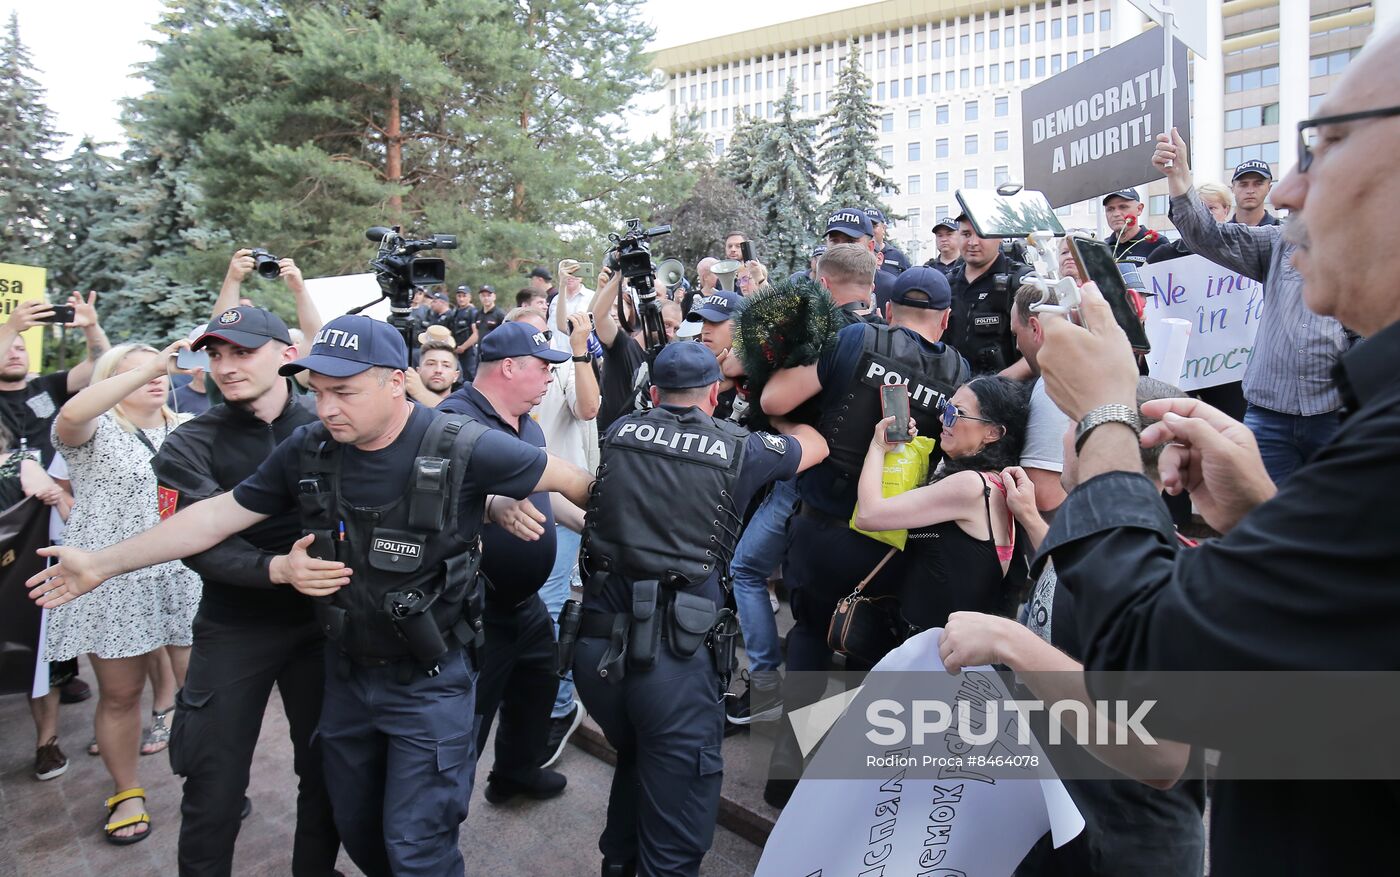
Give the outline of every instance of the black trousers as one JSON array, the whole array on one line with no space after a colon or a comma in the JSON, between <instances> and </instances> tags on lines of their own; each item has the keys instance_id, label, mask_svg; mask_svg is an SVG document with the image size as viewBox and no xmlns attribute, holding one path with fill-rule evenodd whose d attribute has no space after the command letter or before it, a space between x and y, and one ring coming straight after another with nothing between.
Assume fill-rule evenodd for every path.
<instances>
[{"instance_id":1,"label":"black trousers","mask_svg":"<svg viewBox=\"0 0 1400 877\"><path fill-rule=\"evenodd\" d=\"M275 619L214 621L200 613L194 621L191 657L185 686L179 691L169 750L172 770L185 778L181 805L182 821L177 853L181 877L229 877L253 755L273 684L278 687L289 724L295 771L299 778L292 872L297 877L327 877L333 873L339 843L324 782L321 754L311 741L321 714L324 691L324 637L315 621L292 625Z\"/></svg>"},{"instance_id":2,"label":"black trousers","mask_svg":"<svg viewBox=\"0 0 1400 877\"><path fill-rule=\"evenodd\" d=\"M502 727L496 737L492 775L528 781L544 758L557 686L554 623L540 596L536 595L514 608L494 607L488 603L483 614L484 644L480 652L481 664L476 704L477 732L477 752L482 753L498 710Z\"/></svg>"}]
</instances>

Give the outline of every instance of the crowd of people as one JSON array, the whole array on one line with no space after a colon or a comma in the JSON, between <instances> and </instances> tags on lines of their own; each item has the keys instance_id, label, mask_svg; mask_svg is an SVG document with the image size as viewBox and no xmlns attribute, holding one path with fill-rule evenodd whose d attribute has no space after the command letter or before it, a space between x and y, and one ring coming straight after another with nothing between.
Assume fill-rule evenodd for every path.
<instances>
[{"instance_id":1,"label":"crowd of people","mask_svg":"<svg viewBox=\"0 0 1400 877\"><path fill-rule=\"evenodd\" d=\"M360 315L321 321L291 260L280 263L299 327L242 297L251 251L236 252L209 318L168 348L106 343L94 298L70 297L89 358L68 372L31 376L22 333L52 312L45 302L23 302L0 329L1 498L35 497L69 526L29 585L41 607L52 694L33 701L38 780L64 772L55 714L78 655L87 655L98 686L95 743L113 781L102 832L117 845L151 835L139 755L166 747L183 784L178 864L181 875L229 875L262 715L275 684L287 712L298 780L293 874L325 877L342 847L367 875L461 875L460 833L480 756L496 730L484 797L491 804L561 795L568 781L555 765L587 713L618 754L600 845L603 875L695 875L714 838L726 729L774 721L821 698L832 658L859 672L911 634L940 626L944 666L1066 671L1028 686L1042 700L1109 697L1082 669L1389 669L1396 545L1381 507L1400 485L1397 303L1352 223L1378 228L1397 182L1367 174L1374 157L1400 145L1400 108L1386 106L1400 33L1392 30L1353 62L1300 143L1299 166L1276 188L1268 164L1245 161L1227 187L1195 180L1177 132L1159 137L1154 162L1167 179L1178 240L1142 226L1143 201L1131 187L1103 197L1114 260L1130 267L1195 253L1263 283L1266 306L1244 384L1194 395L1145 376L1109 306L1064 251L1056 267L1080 289L1073 315L1001 239L980 237L968 216L938 222L936 257L917 267L887 238L888 219L872 205L832 211L807 269L772 279L744 233L729 234L685 281L649 289L608 268L587 279L578 260L533 269L507 312L491 286L416 290L409 331ZM1204 746L1216 738L1209 710L1165 719L1170 732L1149 753L1088 750L1120 779L1068 781L1087 828L1069 845L1038 844L1017 874L1203 874ZM1378 855L1397 804L1387 783L1338 784L1323 816L1305 783L1215 783L1211 854L1215 873L1354 870ZM823 302L830 331L760 376L739 332L765 295ZM857 583L889 607L889 641L872 651L832 636L832 613ZM778 728L764 800L785 807L802 773L804 756L787 722ZM901 493L886 492L885 461L909 447L926 457L927 476ZM1187 495L1214 535L1198 543L1180 534L1162 497ZM909 423L885 416L881 386L906 385ZM144 730L139 706L149 678L157 710ZM783 639L775 619L785 595L795 624ZM741 634L744 682L731 684ZM903 530L902 551L878 537Z\"/></svg>"}]
</instances>

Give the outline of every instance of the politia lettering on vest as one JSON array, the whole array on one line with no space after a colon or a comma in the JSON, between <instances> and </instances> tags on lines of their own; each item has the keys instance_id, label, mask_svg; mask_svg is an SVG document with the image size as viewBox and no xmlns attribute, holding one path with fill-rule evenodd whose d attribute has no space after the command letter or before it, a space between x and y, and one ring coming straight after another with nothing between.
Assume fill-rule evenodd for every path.
<instances>
[{"instance_id":1,"label":"politia lettering on vest","mask_svg":"<svg viewBox=\"0 0 1400 877\"><path fill-rule=\"evenodd\" d=\"M876 361L868 362L866 371L862 378L864 382L888 385L905 384L909 386L910 402L928 410L938 410L946 403L947 395L931 387L921 383L910 383L904 376Z\"/></svg>"},{"instance_id":2,"label":"politia lettering on vest","mask_svg":"<svg viewBox=\"0 0 1400 877\"><path fill-rule=\"evenodd\" d=\"M728 450L724 442L696 433L679 431L646 423L626 423L618 429L617 439L632 435L637 442L649 443L679 450L685 453L691 453L693 445L696 453L714 456L726 460L730 459Z\"/></svg>"}]
</instances>

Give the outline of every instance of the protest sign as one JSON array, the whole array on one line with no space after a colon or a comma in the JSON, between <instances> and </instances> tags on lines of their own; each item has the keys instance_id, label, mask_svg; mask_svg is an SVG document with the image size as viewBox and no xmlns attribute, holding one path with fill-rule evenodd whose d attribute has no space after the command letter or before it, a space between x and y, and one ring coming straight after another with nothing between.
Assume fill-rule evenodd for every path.
<instances>
[{"instance_id":1,"label":"protest sign","mask_svg":"<svg viewBox=\"0 0 1400 877\"><path fill-rule=\"evenodd\" d=\"M1144 321L1150 335L1161 330L1156 325L1169 318L1183 319L1190 324L1184 362L1175 384L1185 390L1195 390L1241 380L1251 356L1256 332L1265 306L1262 284L1214 263L1197 254L1182 258L1144 266L1139 270L1148 290Z\"/></svg>"},{"instance_id":2,"label":"protest sign","mask_svg":"<svg viewBox=\"0 0 1400 877\"><path fill-rule=\"evenodd\" d=\"M1170 78L1164 75L1164 45L1160 32L1153 29L1022 92L1024 179L1026 188L1043 191L1052 205L1057 208L1161 177L1151 163L1156 135L1163 132L1166 92L1172 90L1175 122L1184 140L1189 144L1189 89L1185 88L1186 48L1178 40L1173 43L1177 87L1169 89Z\"/></svg>"},{"instance_id":3,"label":"protest sign","mask_svg":"<svg viewBox=\"0 0 1400 877\"><path fill-rule=\"evenodd\" d=\"M6 263L0 263L0 319L8 320L15 306L21 301L33 299L44 299L46 292L46 268ZM30 372L42 371L42 347L44 326L36 326L23 333L30 361Z\"/></svg>"},{"instance_id":4,"label":"protest sign","mask_svg":"<svg viewBox=\"0 0 1400 877\"><path fill-rule=\"evenodd\" d=\"M938 655L939 628L920 633L886 656L870 673L862 687L841 697L850 703L817 752L766 843L755 877L820 877L824 875L929 875L933 877L1008 877L1033 845L1049 830L1057 847L1082 832L1084 821L1059 779L1028 775L1024 778L994 778L971 768L935 775L905 767L908 760L936 748L965 753L1030 753L1045 758L1033 738L1027 746L1019 743L1012 724L983 729L994 739L989 743L940 738L930 747L905 745L893 750L864 746L878 762L875 775L858 778L827 778L849 773L831 761L852 756L851 741L862 737L862 726L869 707L884 693L881 680L917 674L919 695L950 703L961 702L965 689L976 689L975 699L1009 700L1011 695L991 668L972 668L956 677L945 672Z\"/></svg>"},{"instance_id":5,"label":"protest sign","mask_svg":"<svg viewBox=\"0 0 1400 877\"><path fill-rule=\"evenodd\" d=\"M1165 16L1162 8L1166 3L1170 3L1173 35L1198 56L1207 57L1210 51L1206 34L1207 8L1203 0L1128 0L1128 2L1139 10L1150 20L1160 25L1164 23Z\"/></svg>"}]
</instances>

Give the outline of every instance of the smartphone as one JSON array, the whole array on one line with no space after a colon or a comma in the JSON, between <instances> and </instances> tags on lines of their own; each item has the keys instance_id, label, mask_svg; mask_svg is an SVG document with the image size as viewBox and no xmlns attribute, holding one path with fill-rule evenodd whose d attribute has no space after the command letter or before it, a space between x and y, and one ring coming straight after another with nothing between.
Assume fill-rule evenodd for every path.
<instances>
[{"instance_id":1,"label":"smartphone","mask_svg":"<svg viewBox=\"0 0 1400 877\"><path fill-rule=\"evenodd\" d=\"M53 311L51 315L40 318L35 322L55 324L64 324L73 322L75 318L75 307L72 305L52 305Z\"/></svg>"},{"instance_id":2,"label":"smartphone","mask_svg":"<svg viewBox=\"0 0 1400 877\"><path fill-rule=\"evenodd\" d=\"M182 348L177 354L175 366L182 370L202 369L207 371L210 365L207 351L202 350L196 351Z\"/></svg>"},{"instance_id":3,"label":"smartphone","mask_svg":"<svg viewBox=\"0 0 1400 877\"><path fill-rule=\"evenodd\" d=\"M895 417L894 423L887 427L885 438L887 443L893 444L909 442L912 438L909 427L910 415L910 399L907 385L903 384L881 385L880 391L883 417Z\"/></svg>"},{"instance_id":4,"label":"smartphone","mask_svg":"<svg viewBox=\"0 0 1400 877\"><path fill-rule=\"evenodd\" d=\"M1071 252L1082 278L1094 282L1109 304L1116 320L1127 336L1133 349L1144 354L1151 349L1145 330L1130 300L1123 274L1115 261L1112 249L1106 242L1081 234L1067 235Z\"/></svg>"},{"instance_id":5,"label":"smartphone","mask_svg":"<svg viewBox=\"0 0 1400 877\"><path fill-rule=\"evenodd\" d=\"M741 260L746 264L751 261L755 260L754 250L751 241L746 240L741 243Z\"/></svg>"},{"instance_id":6,"label":"smartphone","mask_svg":"<svg viewBox=\"0 0 1400 877\"><path fill-rule=\"evenodd\" d=\"M978 236L986 238L1005 237L1025 237L1036 231L1049 232L1054 235L1064 235L1064 229L1043 192L1022 189L1013 195L1002 195L993 190L958 189L955 193L956 199Z\"/></svg>"}]
</instances>

